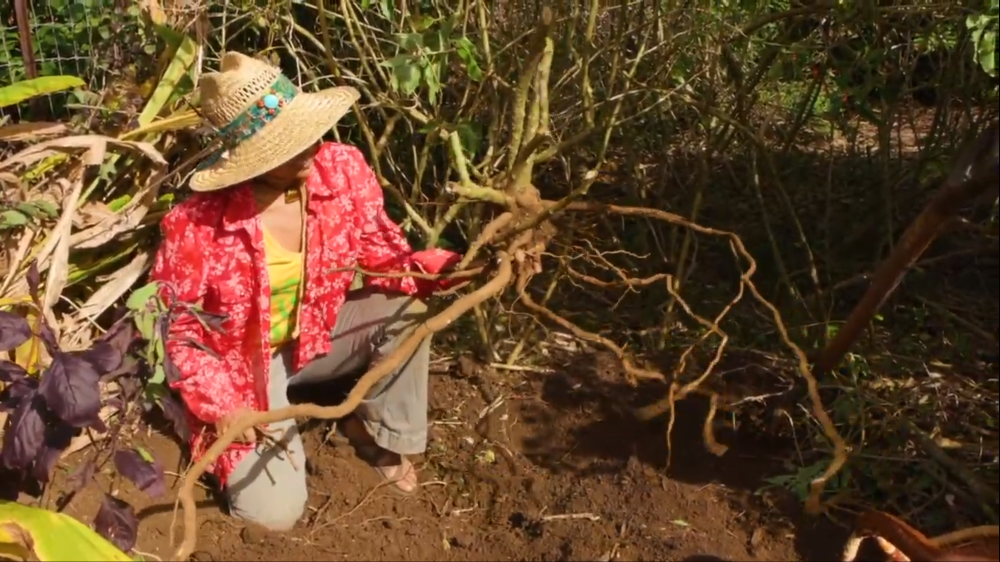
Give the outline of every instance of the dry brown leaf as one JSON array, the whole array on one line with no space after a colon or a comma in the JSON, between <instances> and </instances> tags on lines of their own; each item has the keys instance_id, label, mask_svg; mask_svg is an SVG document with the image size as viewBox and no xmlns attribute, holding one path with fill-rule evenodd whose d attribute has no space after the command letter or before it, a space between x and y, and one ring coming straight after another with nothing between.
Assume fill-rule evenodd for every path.
<instances>
[{"instance_id":1,"label":"dry brown leaf","mask_svg":"<svg viewBox=\"0 0 1000 562\"><path fill-rule=\"evenodd\" d=\"M112 218L107 219L87 229L74 234L71 243L72 248L91 249L100 246L111 240L118 238L122 233L129 232L137 228L158 196L159 190L167 176L166 170L163 168L154 172L149 179L145 182L145 186L136 193L128 204Z\"/></svg>"},{"instance_id":2,"label":"dry brown leaf","mask_svg":"<svg viewBox=\"0 0 1000 562\"><path fill-rule=\"evenodd\" d=\"M65 134L69 129L63 123L53 122L36 122L32 123L19 123L0 127L0 141L7 142L21 142L38 139L40 137Z\"/></svg>"},{"instance_id":3,"label":"dry brown leaf","mask_svg":"<svg viewBox=\"0 0 1000 562\"><path fill-rule=\"evenodd\" d=\"M102 202L96 201L87 201L80 206L74 219L74 226L81 229L90 227L101 223L107 220L117 220L118 215L112 211L107 205Z\"/></svg>"},{"instance_id":4,"label":"dry brown leaf","mask_svg":"<svg viewBox=\"0 0 1000 562\"><path fill-rule=\"evenodd\" d=\"M148 250L140 253L134 257L130 263L110 275L108 280L104 282L99 290L92 294L88 300L79 308L79 314L86 318L95 319L127 292L148 268L151 262L152 252Z\"/></svg>"},{"instance_id":5,"label":"dry brown leaf","mask_svg":"<svg viewBox=\"0 0 1000 562\"><path fill-rule=\"evenodd\" d=\"M152 160L156 165L165 166L166 162L161 153L152 145L148 143L135 141L125 141L102 135L77 135L53 139L33 145L0 162L0 171L16 165L29 166L50 156L62 153L68 150L85 149L89 151L96 149L100 150L105 149L108 145L139 152ZM91 156L96 153L90 152Z\"/></svg>"},{"instance_id":6,"label":"dry brown leaf","mask_svg":"<svg viewBox=\"0 0 1000 562\"><path fill-rule=\"evenodd\" d=\"M0 183L11 185L17 190L23 190L23 184L20 179L20 178L13 174L9 173L0 173Z\"/></svg>"},{"instance_id":7,"label":"dry brown leaf","mask_svg":"<svg viewBox=\"0 0 1000 562\"><path fill-rule=\"evenodd\" d=\"M24 229L16 249L10 257L5 277L2 284L0 284L0 298L4 297L22 263L29 251L36 234L35 229Z\"/></svg>"},{"instance_id":8,"label":"dry brown leaf","mask_svg":"<svg viewBox=\"0 0 1000 562\"><path fill-rule=\"evenodd\" d=\"M107 151L107 137L103 137L91 144L83 156L83 163L87 166L100 166L104 161Z\"/></svg>"},{"instance_id":9,"label":"dry brown leaf","mask_svg":"<svg viewBox=\"0 0 1000 562\"><path fill-rule=\"evenodd\" d=\"M46 256L51 247L52 259L46 277L44 295L42 299L42 312L54 330L58 330L52 308L59 299L68 279L69 265L70 235L73 219L84 186L82 174L78 172L70 194L64 203L63 212L56 225L52 230L43 249L39 254L39 260ZM60 178L56 182L63 183L69 183L68 179Z\"/></svg>"}]
</instances>

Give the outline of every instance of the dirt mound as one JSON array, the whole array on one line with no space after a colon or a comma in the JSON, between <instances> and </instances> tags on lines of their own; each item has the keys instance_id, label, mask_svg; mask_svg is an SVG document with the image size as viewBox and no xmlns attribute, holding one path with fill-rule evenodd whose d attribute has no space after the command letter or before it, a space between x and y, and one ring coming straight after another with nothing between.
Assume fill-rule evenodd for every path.
<instances>
[{"instance_id":1,"label":"dirt mound","mask_svg":"<svg viewBox=\"0 0 1000 562\"><path fill-rule=\"evenodd\" d=\"M374 472L355 458L349 445L323 441L326 430L315 423L305 428L311 489L310 513L292 533L270 533L227 518L208 489L199 492L199 560L600 560L799 560L830 559L838 554L846 534L816 519L799 518L795 504L779 492L756 494L764 475L774 473L776 452L724 433L718 437L732 448L721 460L705 452L700 443L701 406L685 402L674 436L674 467L666 472L664 426L660 423L639 424L631 420L627 408L654 397L624 384L619 373L597 369L549 374L491 374L490 404L470 381L450 373L433 375L432 414L434 421L429 452L418 462L424 484L420 495L404 499L379 486ZM154 501L105 473L101 481L134 505L141 521L138 549L150 559L168 557L174 495L182 463L178 444L151 430L143 443L166 466L173 487L169 495ZM91 486L67 507L76 516L89 521L101 501L99 491ZM61 483L72 471L71 467L56 480Z\"/></svg>"}]
</instances>

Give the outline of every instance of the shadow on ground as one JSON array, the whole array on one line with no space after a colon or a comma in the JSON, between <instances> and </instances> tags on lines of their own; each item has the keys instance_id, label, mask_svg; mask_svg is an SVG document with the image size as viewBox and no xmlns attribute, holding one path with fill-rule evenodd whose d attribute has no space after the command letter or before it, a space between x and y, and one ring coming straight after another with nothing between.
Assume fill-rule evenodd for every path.
<instances>
[{"instance_id":1,"label":"shadow on ground","mask_svg":"<svg viewBox=\"0 0 1000 562\"><path fill-rule=\"evenodd\" d=\"M716 440L730 448L724 456L718 457L707 451L702 441L702 429L708 409L707 400L696 396L678 403L672 437L672 463L666 470L666 414L649 422L638 421L632 413L635 408L655 402L666 394L666 384L642 384L634 388L626 382L624 376L590 354L582 355L560 372L535 377L533 382L539 389L538 399L521 406L520 415L527 428L522 439L523 453L533 463L555 473L574 472L582 478L623 473L633 458L664 475L668 480L700 486L721 485L731 493L730 500L743 506L747 523L774 536L795 535L795 547L802 560L830 560L838 557L848 533L824 519L811 517L802 512L799 502L783 490L773 488L766 494L757 493L766 485L765 478L784 473L781 460L794 452L786 443L766 442L756 436L742 435L730 429L716 429ZM712 552L686 560L720 560Z\"/></svg>"}]
</instances>

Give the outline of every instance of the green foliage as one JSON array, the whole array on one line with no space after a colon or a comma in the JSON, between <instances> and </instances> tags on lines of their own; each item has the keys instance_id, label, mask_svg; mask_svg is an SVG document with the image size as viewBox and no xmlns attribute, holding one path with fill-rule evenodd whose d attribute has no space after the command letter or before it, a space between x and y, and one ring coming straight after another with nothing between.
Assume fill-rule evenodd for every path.
<instances>
[{"instance_id":1,"label":"green foliage","mask_svg":"<svg viewBox=\"0 0 1000 562\"><path fill-rule=\"evenodd\" d=\"M29 223L33 218L56 218L58 215L58 208L51 201L42 200L17 203L13 208L5 209L0 204L0 230L8 229L23 226Z\"/></svg>"},{"instance_id":2,"label":"green foliage","mask_svg":"<svg viewBox=\"0 0 1000 562\"><path fill-rule=\"evenodd\" d=\"M167 310L157 293L158 287L154 281L136 289L130 294L126 302L126 308L132 312L134 322L139 334L146 344L142 357L153 371L147 387L148 396L154 396L162 390L149 387L165 387L166 377L164 362L166 355L164 338L157 328L160 319Z\"/></svg>"},{"instance_id":3,"label":"green foliage","mask_svg":"<svg viewBox=\"0 0 1000 562\"><path fill-rule=\"evenodd\" d=\"M0 88L0 108L2 108L21 103L31 98L69 89L85 87L85 83L80 79L74 76L56 75L58 76L44 76L33 79L20 81L10 85Z\"/></svg>"},{"instance_id":4,"label":"green foliage","mask_svg":"<svg viewBox=\"0 0 1000 562\"><path fill-rule=\"evenodd\" d=\"M391 85L394 90L408 96L417 93L421 87L425 90L429 103L435 106L438 102L442 85L447 78L446 73L452 56L456 57L465 71L467 79L477 83L483 78L483 72L478 61L478 54L475 45L456 28L456 21L454 15L447 18L433 18L425 16L418 18L414 25L415 32L395 35L395 45L403 52L382 62L381 65L391 69Z\"/></svg>"},{"instance_id":5,"label":"green foliage","mask_svg":"<svg viewBox=\"0 0 1000 562\"><path fill-rule=\"evenodd\" d=\"M976 61L983 71L995 78L998 74L997 63L997 53L998 15L998 0L990 0L990 5L985 13L969 16L966 21L966 25L972 33L972 39L975 46L974 55Z\"/></svg>"},{"instance_id":6,"label":"green foliage","mask_svg":"<svg viewBox=\"0 0 1000 562\"><path fill-rule=\"evenodd\" d=\"M117 9L113 0L51 0L33 7L28 24L32 34L36 72L39 77L55 78L61 75L81 76L94 90L106 86L109 78L133 77L139 75L138 62L157 53L159 48L154 34L150 32L136 3L124 10ZM4 82L15 83L26 79L25 61L20 47L19 36L11 3L0 10L0 17L11 25L0 29L0 74ZM53 98L53 107L59 109L64 105L65 96Z\"/></svg>"}]
</instances>

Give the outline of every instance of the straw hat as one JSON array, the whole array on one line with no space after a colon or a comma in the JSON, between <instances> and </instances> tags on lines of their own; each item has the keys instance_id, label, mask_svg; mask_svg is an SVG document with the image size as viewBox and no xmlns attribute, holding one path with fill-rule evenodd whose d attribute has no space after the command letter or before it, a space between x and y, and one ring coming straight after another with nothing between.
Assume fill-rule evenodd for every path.
<instances>
[{"instance_id":1,"label":"straw hat","mask_svg":"<svg viewBox=\"0 0 1000 562\"><path fill-rule=\"evenodd\" d=\"M244 182L269 171L289 161L320 139L348 112L360 95L354 87L334 87L315 93L303 93L276 67L240 53L232 52L223 55L219 72L207 73L199 80L202 116L215 128L221 146L200 165L189 184L193 191L213 191Z\"/></svg>"}]
</instances>

